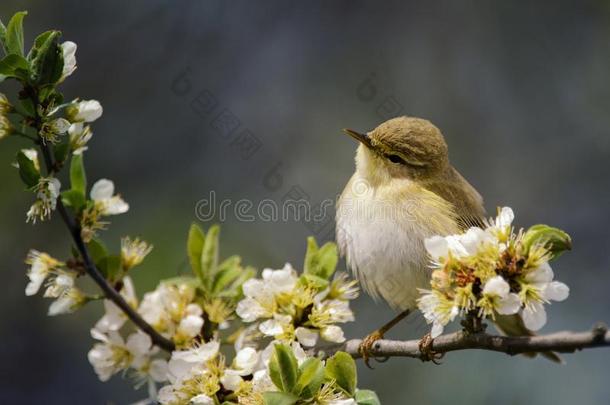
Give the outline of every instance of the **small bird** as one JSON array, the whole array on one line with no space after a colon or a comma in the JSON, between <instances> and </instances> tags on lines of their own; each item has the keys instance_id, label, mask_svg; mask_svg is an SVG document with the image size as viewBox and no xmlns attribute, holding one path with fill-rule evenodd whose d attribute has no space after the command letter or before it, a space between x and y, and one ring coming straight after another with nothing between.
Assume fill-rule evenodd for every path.
<instances>
[{"instance_id":1,"label":"small bird","mask_svg":"<svg viewBox=\"0 0 610 405\"><path fill-rule=\"evenodd\" d=\"M396 310L401 311L398 316L363 340L360 350L367 364L372 344L417 307L418 288L429 289L431 273L430 262L423 240L434 235L447 235L461 233L470 227L484 225L485 211L481 195L449 162L448 147L440 130L428 120L403 116L388 120L366 134L347 129L346 133L360 142L355 156L356 170L346 186L337 204L336 236L341 254L346 257L347 264L366 292L375 299L381 298ZM519 315L495 317L499 329L508 335L534 335L525 327ZM433 356L432 341L428 333L419 346ZM545 356L558 361L558 355L548 352Z\"/></svg>"}]
</instances>

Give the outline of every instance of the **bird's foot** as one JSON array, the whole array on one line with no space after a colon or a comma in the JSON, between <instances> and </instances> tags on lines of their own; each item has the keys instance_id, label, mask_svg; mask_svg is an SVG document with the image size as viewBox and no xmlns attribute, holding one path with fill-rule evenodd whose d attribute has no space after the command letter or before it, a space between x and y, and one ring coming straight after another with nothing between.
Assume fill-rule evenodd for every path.
<instances>
[{"instance_id":1,"label":"bird's foot","mask_svg":"<svg viewBox=\"0 0 610 405\"><path fill-rule=\"evenodd\" d=\"M374 368L370 366L369 361L370 361L372 348L376 341L383 339L384 335L380 330L376 330L364 338L360 345L358 349L359 353L361 354L365 364L368 368L372 369ZM381 359L377 361L383 362L388 359Z\"/></svg>"},{"instance_id":2,"label":"bird's foot","mask_svg":"<svg viewBox=\"0 0 610 405\"><path fill-rule=\"evenodd\" d=\"M439 365L441 360L445 353L440 353L434 352L433 347L432 349L433 343L433 339L430 333L426 333L419 342L419 350L421 354L421 361L432 361L434 364Z\"/></svg>"}]
</instances>

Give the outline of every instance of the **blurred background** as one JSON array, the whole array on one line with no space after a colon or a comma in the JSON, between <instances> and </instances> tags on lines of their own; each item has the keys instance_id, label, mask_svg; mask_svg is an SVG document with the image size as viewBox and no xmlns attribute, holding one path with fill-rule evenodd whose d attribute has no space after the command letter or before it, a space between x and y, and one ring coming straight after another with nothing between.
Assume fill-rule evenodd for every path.
<instances>
[{"instance_id":1,"label":"blurred background","mask_svg":"<svg viewBox=\"0 0 610 405\"><path fill-rule=\"evenodd\" d=\"M156 246L144 265L133 271L139 294L154 288L158 279L186 271L185 239L189 224L195 220L205 227L221 219L216 215L208 222L196 218L197 202L215 192L217 200L279 201L299 194L314 204L337 196L353 171L354 142L339 131L345 127L366 131L393 116L405 114L431 119L445 134L453 163L484 196L490 213L500 204L514 208L518 227L543 222L568 230L575 248L553 264L557 278L572 287L569 300L552 305L544 333L565 329L588 329L598 320L610 322L610 238L608 231L610 224L610 8L607 1L564 2L404 1L265 2L233 1L1 1L0 16L5 23L15 11L27 9L26 40L29 45L37 33L54 27L77 44L78 71L62 86L67 97L96 98L104 105L104 116L93 125L94 135L85 158L89 179L111 178L132 208L128 214L114 218L103 238L117 250L120 235L140 236ZM37 227L25 224L25 213L31 201L9 163L24 141L12 138L1 143L0 252L4 290L0 299L0 404L126 404L146 397L119 376L100 384L85 355L93 343L88 330L101 314L101 305L91 305L74 315L47 318L48 299L24 297L26 280L23 260L30 246L63 257L69 252L68 237L58 218ZM440 366L396 357L372 370L359 367L359 387L376 389L384 404L469 403L517 404L521 403L596 404L609 402L610 350L597 349L566 356L567 366L485 352L465 351L447 355ZM222 256L237 253L256 268L281 267L286 260L300 268L308 234L322 241L332 239L332 212L320 223L239 221L229 212L222 225ZM346 327L348 337L362 337L393 316L391 310L363 295L354 305L358 321ZM389 337L402 339L419 337L428 330L422 320L415 317L397 327ZM2 91L13 95L14 87L2 85Z\"/></svg>"}]
</instances>

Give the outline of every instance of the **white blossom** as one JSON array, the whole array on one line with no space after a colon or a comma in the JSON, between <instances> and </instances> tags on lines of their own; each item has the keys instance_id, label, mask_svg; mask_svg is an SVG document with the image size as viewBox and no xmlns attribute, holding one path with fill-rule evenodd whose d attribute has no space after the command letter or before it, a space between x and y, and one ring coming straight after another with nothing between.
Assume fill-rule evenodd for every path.
<instances>
[{"instance_id":1,"label":"white blossom","mask_svg":"<svg viewBox=\"0 0 610 405\"><path fill-rule=\"evenodd\" d=\"M88 149L87 143L89 142L92 137L93 133L90 126L86 126L81 122L75 122L77 123L72 123L68 129L68 133L70 140L70 144L73 155L79 155Z\"/></svg>"},{"instance_id":2,"label":"white blossom","mask_svg":"<svg viewBox=\"0 0 610 405\"><path fill-rule=\"evenodd\" d=\"M181 380L190 375L194 368L201 366L207 361L212 359L218 354L220 345L218 341L211 341L186 350L174 351L168 364L168 378L172 383Z\"/></svg>"},{"instance_id":3,"label":"white blossom","mask_svg":"<svg viewBox=\"0 0 610 405\"><path fill-rule=\"evenodd\" d=\"M105 179L99 179L93 186L90 192L90 197L96 204L102 215L115 215L124 213L129 210L129 205L118 195L114 195L114 191L115 189L114 184L111 180Z\"/></svg>"},{"instance_id":4,"label":"white blossom","mask_svg":"<svg viewBox=\"0 0 610 405\"><path fill-rule=\"evenodd\" d=\"M420 290L423 294L418 300L418 306L428 324L432 324L431 337L436 338L442 334L445 325L454 320L459 313L459 308L451 302L444 300L439 294L434 291L424 290Z\"/></svg>"},{"instance_id":5,"label":"white blossom","mask_svg":"<svg viewBox=\"0 0 610 405\"><path fill-rule=\"evenodd\" d=\"M52 177L41 178L37 186L36 185L37 198L33 205L30 208L26 215L26 222L31 222L35 223L38 219L43 220L50 218L51 213L56 207L57 199L60 193L61 184L59 180Z\"/></svg>"},{"instance_id":6,"label":"white blossom","mask_svg":"<svg viewBox=\"0 0 610 405\"><path fill-rule=\"evenodd\" d=\"M25 292L27 296L35 295L39 290L46 278L53 272L65 264L55 259L46 253L32 249L30 250L26 259L26 264L31 265L27 273L27 274L30 281L26 287Z\"/></svg>"},{"instance_id":7,"label":"white blossom","mask_svg":"<svg viewBox=\"0 0 610 405\"><path fill-rule=\"evenodd\" d=\"M126 271L140 264L148 254L152 251L153 247L146 242L142 241L138 238L132 239L128 237L121 238L121 261L123 269Z\"/></svg>"},{"instance_id":8,"label":"white blossom","mask_svg":"<svg viewBox=\"0 0 610 405\"><path fill-rule=\"evenodd\" d=\"M543 327L546 323L547 318L543 303L548 303L551 301L563 301L569 296L569 287L563 283L557 281L553 281L554 274L549 264L545 262L543 264L527 273L524 278L523 291L533 290L533 294L526 294L524 297L525 306L522 311L522 315L525 326L529 329L535 331Z\"/></svg>"},{"instance_id":9,"label":"white blossom","mask_svg":"<svg viewBox=\"0 0 610 405\"><path fill-rule=\"evenodd\" d=\"M154 353L156 349L154 348L150 337L142 332L135 332L128 336L127 341L124 341L120 334L115 331L104 333L94 328L91 332L92 337L101 342L95 344L88 354L88 358L100 380L105 382L113 375L120 371L133 367L139 369L146 364L150 364L150 355ZM153 369L159 369L161 363L157 362ZM155 373L157 377L162 377Z\"/></svg>"},{"instance_id":10,"label":"white blossom","mask_svg":"<svg viewBox=\"0 0 610 405\"><path fill-rule=\"evenodd\" d=\"M496 276L487 281L482 291L483 295L493 300L494 308L499 314L505 315L509 315L517 313L521 307L522 303L519 297L516 293L510 293L510 285L500 276Z\"/></svg>"},{"instance_id":11,"label":"white blossom","mask_svg":"<svg viewBox=\"0 0 610 405\"><path fill-rule=\"evenodd\" d=\"M121 309L113 302L105 298L104 303L105 315L95 324L95 329L102 332L113 331L119 330L124 324L127 319L127 317L122 309ZM120 293L126 301L131 307L136 308L138 304L138 302L132 280L128 275L121 280L123 285L120 291Z\"/></svg>"},{"instance_id":12,"label":"white blossom","mask_svg":"<svg viewBox=\"0 0 610 405\"><path fill-rule=\"evenodd\" d=\"M54 316L64 314L73 313L85 304L87 300L86 296L82 292L76 288L70 288L70 289L62 293L50 306L48 310L48 316Z\"/></svg>"},{"instance_id":13,"label":"white blossom","mask_svg":"<svg viewBox=\"0 0 610 405\"><path fill-rule=\"evenodd\" d=\"M96 100L89 100L77 101L75 100L70 106L66 108L66 114L68 118L72 123L77 122L86 122L88 123L93 122L99 118L103 114L103 109L100 103Z\"/></svg>"}]
</instances>

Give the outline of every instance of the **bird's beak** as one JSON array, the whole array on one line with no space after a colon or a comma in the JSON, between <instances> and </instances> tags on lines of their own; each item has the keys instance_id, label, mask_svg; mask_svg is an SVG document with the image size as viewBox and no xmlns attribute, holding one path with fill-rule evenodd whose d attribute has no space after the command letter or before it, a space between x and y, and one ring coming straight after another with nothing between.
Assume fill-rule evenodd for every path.
<instances>
[{"instance_id":1,"label":"bird's beak","mask_svg":"<svg viewBox=\"0 0 610 405\"><path fill-rule=\"evenodd\" d=\"M343 133L344 132L361 143L370 148L372 148L372 145L370 137L366 134L363 134L350 129L343 129Z\"/></svg>"}]
</instances>

